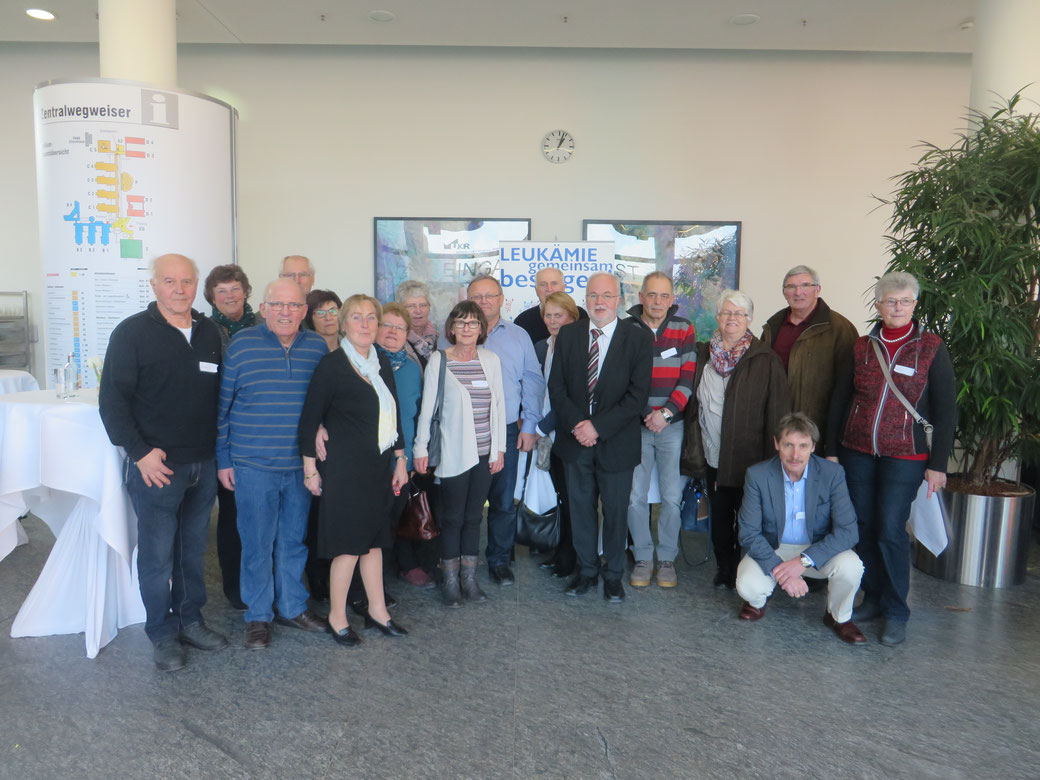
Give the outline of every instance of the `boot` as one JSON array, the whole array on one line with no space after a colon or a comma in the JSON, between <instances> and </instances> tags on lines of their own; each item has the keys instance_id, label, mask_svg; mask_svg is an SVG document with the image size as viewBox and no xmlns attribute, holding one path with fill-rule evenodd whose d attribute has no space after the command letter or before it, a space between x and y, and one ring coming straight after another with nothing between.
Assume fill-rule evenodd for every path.
<instances>
[{"instance_id":1,"label":"boot","mask_svg":"<svg viewBox=\"0 0 1040 780\"><path fill-rule=\"evenodd\" d=\"M486 595L480 588L476 579L477 556L461 556L461 570L460 579L462 592L466 600L478 603L487 601Z\"/></svg>"},{"instance_id":2,"label":"boot","mask_svg":"<svg viewBox=\"0 0 1040 780\"><path fill-rule=\"evenodd\" d=\"M462 604L459 579L460 559L456 557L451 559L441 559L440 568L443 576L442 589L442 595L445 606L453 608L461 607Z\"/></svg>"}]
</instances>

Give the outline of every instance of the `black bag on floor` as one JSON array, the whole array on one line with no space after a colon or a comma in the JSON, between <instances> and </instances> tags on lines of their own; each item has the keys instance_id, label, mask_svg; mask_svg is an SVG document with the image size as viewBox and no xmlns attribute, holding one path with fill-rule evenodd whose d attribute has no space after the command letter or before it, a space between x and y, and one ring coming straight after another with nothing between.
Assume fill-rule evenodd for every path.
<instances>
[{"instance_id":1,"label":"black bag on floor","mask_svg":"<svg viewBox=\"0 0 1040 780\"><path fill-rule=\"evenodd\" d=\"M521 500L517 506L516 533L516 543L535 549L545 550L554 549L560 542L560 514L559 499L549 473L533 466L534 458L529 453ZM544 513L539 513L531 509L527 504L529 488L539 490L543 494L550 489L556 498L556 502L552 509Z\"/></svg>"}]
</instances>

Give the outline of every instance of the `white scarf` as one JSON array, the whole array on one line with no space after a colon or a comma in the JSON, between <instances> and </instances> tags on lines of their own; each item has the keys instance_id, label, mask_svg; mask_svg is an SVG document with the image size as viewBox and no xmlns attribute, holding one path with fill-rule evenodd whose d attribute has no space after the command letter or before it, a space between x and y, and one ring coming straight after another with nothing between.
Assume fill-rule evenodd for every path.
<instances>
[{"instance_id":1,"label":"white scarf","mask_svg":"<svg viewBox=\"0 0 1040 780\"><path fill-rule=\"evenodd\" d=\"M345 337L341 342L341 347L356 370L371 383L377 394L379 402L378 441L380 452L384 452L396 442L398 437L396 417L396 403L394 397L380 376L378 354L374 346L370 346L368 358L364 358Z\"/></svg>"}]
</instances>

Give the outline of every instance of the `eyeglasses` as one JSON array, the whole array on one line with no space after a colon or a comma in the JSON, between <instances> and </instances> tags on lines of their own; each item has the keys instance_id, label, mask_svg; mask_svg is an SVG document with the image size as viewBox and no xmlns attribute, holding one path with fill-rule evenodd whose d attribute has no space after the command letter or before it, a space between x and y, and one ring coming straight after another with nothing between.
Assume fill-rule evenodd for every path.
<instances>
[{"instance_id":1,"label":"eyeglasses","mask_svg":"<svg viewBox=\"0 0 1040 780\"><path fill-rule=\"evenodd\" d=\"M498 298L503 294L499 293L490 293L488 294L484 294L470 295L469 299L475 302L493 301Z\"/></svg>"},{"instance_id":2,"label":"eyeglasses","mask_svg":"<svg viewBox=\"0 0 1040 780\"><path fill-rule=\"evenodd\" d=\"M741 319L747 317L747 313L743 311L720 310L718 313L718 317L724 319Z\"/></svg>"},{"instance_id":3,"label":"eyeglasses","mask_svg":"<svg viewBox=\"0 0 1040 780\"><path fill-rule=\"evenodd\" d=\"M457 320L453 323L453 327L461 330L466 329L480 329L480 324L479 320Z\"/></svg>"},{"instance_id":4,"label":"eyeglasses","mask_svg":"<svg viewBox=\"0 0 1040 780\"><path fill-rule=\"evenodd\" d=\"M886 308L894 308L897 304L904 307L908 307L916 303L916 299L906 298L895 299L893 298L886 299L877 301L878 303Z\"/></svg>"},{"instance_id":5,"label":"eyeglasses","mask_svg":"<svg viewBox=\"0 0 1040 780\"><path fill-rule=\"evenodd\" d=\"M266 306L276 311L283 311L287 309L294 313L303 309L306 304L297 302L264 301Z\"/></svg>"},{"instance_id":6,"label":"eyeglasses","mask_svg":"<svg viewBox=\"0 0 1040 780\"><path fill-rule=\"evenodd\" d=\"M587 293L586 297L588 301L592 302L601 300L608 303L619 297L617 294L611 293L600 294L592 293Z\"/></svg>"},{"instance_id":7,"label":"eyeglasses","mask_svg":"<svg viewBox=\"0 0 1040 780\"><path fill-rule=\"evenodd\" d=\"M405 305L405 308L410 311L421 310L426 310L430 309L430 304L425 302L418 302L414 303L409 303Z\"/></svg>"},{"instance_id":8,"label":"eyeglasses","mask_svg":"<svg viewBox=\"0 0 1040 780\"><path fill-rule=\"evenodd\" d=\"M400 325L392 324L388 322L383 322L380 326L386 329L392 331L406 332L407 330L406 326Z\"/></svg>"},{"instance_id":9,"label":"eyeglasses","mask_svg":"<svg viewBox=\"0 0 1040 780\"><path fill-rule=\"evenodd\" d=\"M279 272L279 278L291 278L297 281L307 278L311 277L313 275L309 272Z\"/></svg>"},{"instance_id":10,"label":"eyeglasses","mask_svg":"<svg viewBox=\"0 0 1040 780\"><path fill-rule=\"evenodd\" d=\"M793 284L784 284L782 288L784 292L807 291L820 285L812 282L805 282L807 283Z\"/></svg>"},{"instance_id":11,"label":"eyeglasses","mask_svg":"<svg viewBox=\"0 0 1040 780\"><path fill-rule=\"evenodd\" d=\"M335 307L331 307L327 309L317 309L313 311L313 316L320 317L334 317L338 315L338 308Z\"/></svg>"}]
</instances>

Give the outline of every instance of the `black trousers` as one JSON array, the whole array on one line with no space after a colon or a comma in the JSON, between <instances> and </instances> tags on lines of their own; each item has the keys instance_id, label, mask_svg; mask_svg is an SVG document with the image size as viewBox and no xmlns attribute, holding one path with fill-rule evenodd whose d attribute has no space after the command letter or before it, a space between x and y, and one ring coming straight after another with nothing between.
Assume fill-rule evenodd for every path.
<instances>
[{"instance_id":1,"label":"black trousers","mask_svg":"<svg viewBox=\"0 0 1040 780\"><path fill-rule=\"evenodd\" d=\"M574 568L576 560L576 553L574 548L569 501L569 492L567 488L565 470L563 461L553 453L550 457L550 474L560 500L560 512L561 516L560 533L560 539L553 559L556 566L559 570L567 571Z\"/></svg>"},{"instance_id":2,"label":"black trousers","mask_svg":"<svg viewBox=\"0 0 1040 780\"><path fill-rule=\"evenodd\" d=\"M628 528L627 517L633 470L606 471L596 462L596 447L582 449L575 461L563 463L570 511L573 544L581 574L590 578L596 577L601 569L598 552L599 506L602 501L603 549L606 562L601 571L605 580L620 581L624 574L626 541Z\"/></svg>"},{"instance_id":3,"label":"black trousers","mask_svg":"<svg viewBox=\"0 0 1040 780\"><path fill-rule=\"evenodd\" d=\"M717 470L709 466L707 480L708 497L711 510L711 539L718 567L721 570L734 575L741 556L737 530L738 516L743 497L743 487L717 486Z\"/></svg>"},{"instance_id":4,"label":"black trousers","mask_svg":"<svg viewBox=\"0 0 1040 780\"><path fill-rule=\"evenodd\" d=\"M474 556L479 555L480 528L484 505L487 500L492 478L489 467L489 455L480 456L477 464L467 471L455 476L441 479L437 505L437 519L440 523L441 557L445 559L457 558L461 555Z\"/></svg>"},{"instance_id":5,"label":"black trousers","mask_svg":"<svg viewBox=\"0 0 1040 780\"><path fill-rule=\"evenodd\" d=\"M228 599L235 601L240 600L241 542L237 526L237 510L234 492L226 489L218 482L217 492L218 508L216 539L218 560L221 572L223 592Z\"/></svg>"}]
</instances>

